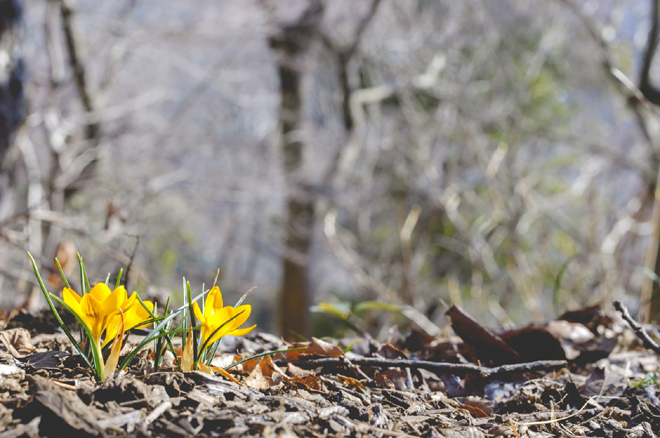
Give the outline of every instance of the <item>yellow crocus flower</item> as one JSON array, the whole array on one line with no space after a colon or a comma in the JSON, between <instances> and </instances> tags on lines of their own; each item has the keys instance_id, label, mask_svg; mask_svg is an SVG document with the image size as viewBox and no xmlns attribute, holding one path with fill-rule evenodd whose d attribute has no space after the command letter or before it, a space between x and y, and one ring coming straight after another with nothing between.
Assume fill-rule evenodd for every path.
<instances>
[{"instance_id":1,"label":"yellow crocus flower","mask_svg":"<svg viewBox=\"0 0 660 438\"><path fill-rule=\"evenodd\" d=\"M114 339L123 325L124 331L133 328L151 317L139 302L135 291L129 299L126 290L122 285L111 291L108 286L103 283L99 283L92 288L90 292L81 296L71 289L63 288L63 300L90 328L94 342L102 348ZM153 303L145 300L145 305L153 312ZM101 338L105 330L106 337L102 345Z\"/></svg>"},{"instance_id":2,"label":"yellow crocus flower","mask_svg":"<svg viewBox=\"0 0 660 438\"><path fill-rule=\"evenodd\" d=\"M257 325L241 329L239 328L248 318L251 312L251 305L242 305L235 308L231 306L223 306L222 294L216 285L208 294L205 301L204 312L201 311L197 302L193 302L193 308L196 318L200 321L201 325L202 344L205 349L225 335L238 336L244 335L252 331ZM203 350L198 352L198 357L202 354Z\"/></svg>"}]
</instances>

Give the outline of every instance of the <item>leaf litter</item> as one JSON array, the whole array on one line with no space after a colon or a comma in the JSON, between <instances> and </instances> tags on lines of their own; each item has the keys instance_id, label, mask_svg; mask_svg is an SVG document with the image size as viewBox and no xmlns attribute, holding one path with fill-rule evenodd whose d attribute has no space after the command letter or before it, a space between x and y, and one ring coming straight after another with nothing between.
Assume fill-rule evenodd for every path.
<instances>
[{"instance_id":1,"label":"leaf litter","mask_svg":"<svg viewBox=\"0 0 660 438\"><path fill-rule=\"evenodd\" d=\"M653 327L639 328L618 302L619 314L592 307L569 313L545 324L498 332L484 327L457 306L446 312L452 327L436 338L415 327L404 335L393 329L387 343L371 339L319 339L291 344L265 332L224 340L212 366L225 367L248 356L272 350L308 347L249 360L230 370L241 386L220 376L197 371L180 373L172 359L155 372L147 349L138 355L126 372L118 372L100 384L67 342L67 337L42 314L17 313L1 323L0 338L0 438L21 437L121 436L125 437L218 436L310 437L333 436L374 437L549 437L554 436L651 437L660 435L660 410L657 343L657 330ZM131 333L127 344L140 343L141 336ZM40 330L32 329L31 317Z\"/></svg>"}]
</instances>

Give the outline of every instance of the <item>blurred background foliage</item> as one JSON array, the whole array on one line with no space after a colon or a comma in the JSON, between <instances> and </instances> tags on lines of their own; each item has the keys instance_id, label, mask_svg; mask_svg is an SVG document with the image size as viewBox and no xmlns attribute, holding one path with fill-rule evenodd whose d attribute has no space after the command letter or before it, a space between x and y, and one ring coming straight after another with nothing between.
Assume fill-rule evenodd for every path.
<instances>
[{"instance_id":1,"label":"blurred background foliage","mask_svg":"<svg viewBox=\"0 0 660 438\"><path fill-rule=\"evenodd\" d=\"M223 294L236 298L252 287L253 318L261 330L320 335L365 330L374 335L416 321L431 331L444 324L444 304L458 303L486 324L496 327L540 321L581 306L618 298L639 309L645 264L654 269L654 193L657 183L660 132L651 85L660 73L653 62L657 2L649 0L616 1L438 0L197 0L191 1L157 0L7 0L0 45L22 80L22 120L14 125L5 151L0 191L0 284L3 308L41 307L24 250L33 251L47 270L58 250L60 259L80 251L97 281L129 264L129 287L156 297L179 291L183 274L197 287L211 284L219 267ZM348 314L359 319L358 329L344 323ZM53 275L51 289L62 288Z\"/></svg>"}]
</instances>

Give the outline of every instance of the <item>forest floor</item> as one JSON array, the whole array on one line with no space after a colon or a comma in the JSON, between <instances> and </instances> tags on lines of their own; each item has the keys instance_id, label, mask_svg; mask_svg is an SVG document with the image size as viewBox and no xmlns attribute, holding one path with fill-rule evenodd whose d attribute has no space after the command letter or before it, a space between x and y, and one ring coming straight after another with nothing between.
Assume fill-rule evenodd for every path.
<instances>
[{"instance_id":1,"label":"forest floor","mask_svg":"<svg viewBox=\"0 0 660 438\"><path fill-rule=\"evenodd\" d=\"M660 401L658 397L658 358L652 339L640 342L641 332L634 332L618 312L605 313L597 306L566 314L554 322L494 334L455 307L447 311L454 329L436 339L417 329L402 335L394 329L387 343L373 340L317 340L307 343L308 349L255 359L231 370L241 386L222 377L199 372L180 373L171 365L154 372L147 352L127 371L98 384L71 349L66 336L58 332L45 314L18 313L2 322L4 329L0 331L0 438L16 437L131 436L315 437L330 436L373 437L469 437L492 436L520 437L583 436L614 437L651 437L660 435ZM237 357L282 348L285 344L275 336L259 333L223 342L225 351L215 359L218 366L229 364Z\"/></svg>"}]
</instances>

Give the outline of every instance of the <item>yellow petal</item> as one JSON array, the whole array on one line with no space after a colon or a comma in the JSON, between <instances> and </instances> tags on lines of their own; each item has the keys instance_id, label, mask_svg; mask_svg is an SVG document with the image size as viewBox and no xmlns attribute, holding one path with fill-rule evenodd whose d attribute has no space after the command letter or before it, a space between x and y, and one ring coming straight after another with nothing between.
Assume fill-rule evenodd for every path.
<instances>
[{"instance_id":1,"label":"yellow petal","mask_svg":"<svg viewBox=\"0 0 660 438\"><path fill-rule=\"evenodd\" d=\"M256 324L248 328L238 329L232 331L228 333L227 334L227 335L234 336L242 336L252 331L256 326Z\"/></svg>"},{"instance_id":2,"label":"yellow petal","mask_svg":"<svg viewBox=\"0 0 660 438\"><path fill-rule=\"evenodd\" d=\"M125 288L122 285L110 293L107 297L102 303L104 310L106 314L110 314L114 312L119 309L124 301L126 301L127 295Z\"/></svg>"},{"instance_id":3,"label":"yellow petal","mask_svg":"<svg viewBox=\"0 0 660 438\"><path fill-rule=\"evenodd\" d=\"M136 328L141 328L150 324L141 324L142 322L151 318L151 315L142 306L137 300L135 304L124 312L119 311L105 319L105 325L106 329L105 334L105 339L102 345L102 348L106 346L111 340L115 338L122 323L121 315L123 312L123 323L126 331ZM153 313L153 303L145 300L145 304Z\"/></svg>"},{"instance_id":4,"label":"yellow petal","mask_svg":"<svg viewBox=\"0 0 660 438\"><path fill-rule=\"evenodd\" d=\"M218 309L210 316L207 315L206 323L208 326L216 328L231 319L234 314L231 312L235 309L229 306L228 306Z\"/></svg>"},{"instance_id":5,"label":"yellow petal","mask_svg":"<svg viewBox=\"0 0 660 438\"><path fill-rule=\"evenodd\" d=\"M85 294L81 299L80 304L81 310L81 314L79 315L91 330L94 341L98 342L104 329L103 324L103 317L101 304L90 294Z\"/></svg>"},{"instance_id":6,"label":"yellow petal","mask_svg":"<svg viewBox=\"0 0 660 438\"><path fill-rule=\"evenodd\" d=\"M107 361L104 366L102 372L102 379L100 380L105 380L105 378L113 374L118 364L124 334L125 324L123 320L123 315L120 310L119 314L120 318L120 326L121 326L119 334L116 338ZM107 338L105 344L108 340Z\"/></svg>"},{"instance_id":7,"label":"yellow petal","mask_svg":"<svg viewBox=\"0 0 660 438\"><path fill-rule=\"evenodd\" d=\"M133 306L138 302L137 293L133 292L130 297L126 300L122 302L121 307L122 311L126 312L127 310Z\"/></svg>"},{"instance_id":8,"label":"yellow petal","mask_svg":"<svg viewBox=\"0 0 660 438\"><path fill-rule=\"evenodd\" d=\"M223 303L222 294L218 286L214 286L207 296L205 302L204 314L208 317L214 314L218 310L223 308Z\"/></svg>"},{"instance_id":9,"label":"yellow petal","mask_svg":"<svg viewBox=\"0 0 660 438\"><path fill-rule=\"evenodd\" d=\"M140 324L146 320L151 319L150 313L143 307L138 300L125 314L126 324L127 329L138 328L142 328L147 326L152 323L144 324ZM154 306L152 302L148 301L144 301L145 306L153 313Z\"/></svg>"},{"instance_id":10,"label":"yellow petal","mask_svg":"<svg viewBox=\"0 0 660 438\"><path fill-rule=\"evenodd\" d=\"M208 345L210 345L217 341L224 336L229 333L232 329L230 323L228 324L215 326L213 330L211 330L208 334L209 337L210 335L210 340L208 341ZM212 333L215 332L214 334Z\"/></svg>"},{"instance_id":11,"label":"yellow petal","mask_svg":"<svg viewBox=\"0 0 660 438\"><path fill-rule=\"evenodd\" d=\"M91 290L89 293L99 302L103 302L112 293L108 286L103 283L97 283Z\"/></svg>"},{"instance_id":12,"label":"yellow petal","mask_svg":"<svg viewBox=\"0 0 660 438\"><path fill-rule=\"evenodd\" d=\"M121 312L117 312L117 313L113 315L106 319L105 334L105 338L102 344L101 348L103 348L111 341L116 337L122 324L121 316Z\"/></svg>"},{"instance_id":13,"label":"yellow petal","mask_svg":"<svg viewBox=\"0 0 660 438\"><path fill-rule=\"evenodd\" d=\"M63 293L63 299L66 304L71 308L73 312L82 317L83 313L80 305L81 297L73 290L68 288L64 288Z\"/></svg>"},{"instance_id":14,"label":"yellow petal","mask_svg":"<svg viewBox=\"0 0 660 438\"><path fill-rule=\"evenodd\" d=\"M231 330L235 329L241 326L247 320L250 315L251 311L251 305L243 305L233 309L233 315L239 315L234 319L232 320L230 324Z\"/></svg>"},{"instance_id":15,"label":"yellow petal","mask_svg":"<svg viewBox=\"0 0 660 438\"><path fill-rule=\"evenodd\" d=\"M201 311L197 302L194 302L193 305L193 310L196 317L203 326L204 322L205 324L206 318Z\"/></svg>"},{"instance_id":16,"label":"yellow petal","mask_svg":"<svg viewBox=\"0 0 660 438\"><path fill-rule=\"evenodd\" d=\"M68 288L64 288L63 293L63 298L64 302L68 305L73 312L77 315L91 328L90 322L86 317L80 304L81 298L77 293L72 290Z\"/></svg>"},{"instance_id":17,"label":"yellow petal","mask_svg":"<svg viewBox=\"0 0 660 438\"><path fill-rule=\"evenodd\" d=\"M71 306L72 303L80 303L81 299L81 295L80 297L76 292L69 288L64 288L63 291L63 299L67 305Z\"/></svg>"}]
</instances>

